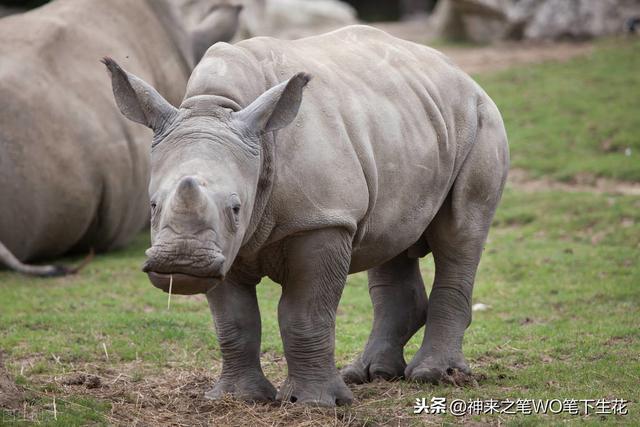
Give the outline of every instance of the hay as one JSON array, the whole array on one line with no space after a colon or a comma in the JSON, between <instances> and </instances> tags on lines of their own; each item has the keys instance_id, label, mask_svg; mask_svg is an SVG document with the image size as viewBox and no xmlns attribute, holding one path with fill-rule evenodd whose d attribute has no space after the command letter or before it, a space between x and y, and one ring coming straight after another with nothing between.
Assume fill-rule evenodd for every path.
<instances>
[{"instance_id":1,"label":"hay","mask_svg":"<svg viewBox=\"0 0 640 427\"><path fill-rule=\"evenodd\" d=\"M437 422L438 419L425 416L416 417L413 413L413 405L416 397L429 395L424 385L411 384L406 382L379 382L351 387L356 399L351 407L317 408L288 403L253 404L240 401L229 396L217 401L211 401L204 398L204 393L211 388L220 370L219 364L212 370L177 364L170 364L160 371L157 366L138 362L114 365L96 364L75 365L75 372L58 379L47 375L31 377L30 394L45 398L31 402L26 412L28 420L36 420L39 412L52 410L51 403L52 395L38 390L55 386L58 419L61 415L61 401L67 406L77 406L77 396L85 396L111 403L111 410L104 415L109 425L242 426L347 426L406 425ZM269 376L275 385L281 384L286 373L284 358L267 355ZM42 408L42 401L49 401L48 408ZM98 377L90 383L88 377Z\"/></svg>"},{"instance_id":2,"label":"hay","mask_svg":"<svg viewBox=\"0 0 640 427\"><path fill-rule=\"evenodd\" d=\"M8 371L5 368L3 355L0 350L0 408L7 410L13 411L21 409L25 399L23 391L16 385Z\"/></svg>"},{"instance_id":3,"label":"hay","mask_svg":"<svg viewBox=\"0 0 640 427\"><path fill-rule=\"evenodd\" d=\"M167 309L170 310L171 299L172 289L173 280L173 276L171 273L170 277L169 290L168 294L168 298Z\"/></svg>"}]
</instances>

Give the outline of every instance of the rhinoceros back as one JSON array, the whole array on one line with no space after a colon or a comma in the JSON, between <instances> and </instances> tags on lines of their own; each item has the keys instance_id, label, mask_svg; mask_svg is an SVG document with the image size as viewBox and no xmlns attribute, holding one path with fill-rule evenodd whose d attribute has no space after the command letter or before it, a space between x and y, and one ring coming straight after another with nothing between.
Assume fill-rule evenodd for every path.
<instances>
[{"instance_id":1,"label":"rhinoceros back","mask_svg":"<svg viewBox=\"0 0 640 427\"><path fill-rule=\"evenodd\" d=\"M375 259L382 242L389 251L398 253L417 241L445 199L475 139L478 122L478 105L491 101L475 82L440 53L432 49L395 38L379 30L363 26L353 26L323 35L292 41L260 37L241 42L236 45L217 44L211 48L190 79L186 97L202 94L213 94L230 98L241 106L246 106L265 90L301 71L310 73L313 77L305 92L299 114L293 124L278 132L276 144L277 181L271 196L277 225L271 238L276 240L288 234L326 226L340 226L354 232L354 259L362 252ZM380 260L388 255L380 253Z\"/></svg>"}]
</instances>

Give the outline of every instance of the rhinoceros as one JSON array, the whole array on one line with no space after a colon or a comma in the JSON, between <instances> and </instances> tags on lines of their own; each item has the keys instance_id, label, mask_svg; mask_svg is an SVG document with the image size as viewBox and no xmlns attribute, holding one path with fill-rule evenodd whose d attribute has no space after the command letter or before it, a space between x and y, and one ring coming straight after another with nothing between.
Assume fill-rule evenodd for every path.
<instances>
[{"instance_id":1,"label":"rhinoceros","mask_svg":"<svg viewBox=\"0 0 640 427\"><path fill-rule=\"evenodd\" d=\"M132 124L120 115L111 98L110 84L93 71L102 67L98 60L108 52L126 60L127 64L155 85L170 102L180 102L193 67L213 42L231 39L237 25L239 8L227 6L207 10L193 26L189 26L169 0L58 0L34 11L0 19L0 199L0 263L24 273L47 275L63 273L64 269L51 266L29 266L22 262L88 250L104 251L127 244L150 220L146 194L149 172L148 131Z\"/></svg>"},{"instance_id":2,"label":"rhinoceros","mask_svg":"<svg viewBox=\"0 0 640 427\"><path fill-rule=\"evenodd\" d=\"M361 383L377 379L405 378L438 383L456 369L459 375L471 375L462 351L463 334L471 319L471 296L477 266L507 175L509 159L507 138L500 112L486 93L467 75L436 50L399 39L367 26L355 26L296 41L257 37L232 45L220 43L210 48L192 74L181 107L175 108L147 83L106 58L117 104L125 117L152 128L150 197L152 245L143 268L155 286L174 293L205 292L214 318L223 361L221 376L206 396L215 400L226 393L252 401L279 399L318 405L349 404L353 397L345 382ZM367 270L374 315L372 331L362 354L339 373L334 359L336 310L348 274ZM260 362L261 321L255 287L265 275L283 287L277 314L289 373L278 393L263 373ZM428 302L419 267L419 258L432 252L435 262L435 278ZM408 366L403 357L403 345L426 323L423 345Z\"/></svg>"}]
</instances>

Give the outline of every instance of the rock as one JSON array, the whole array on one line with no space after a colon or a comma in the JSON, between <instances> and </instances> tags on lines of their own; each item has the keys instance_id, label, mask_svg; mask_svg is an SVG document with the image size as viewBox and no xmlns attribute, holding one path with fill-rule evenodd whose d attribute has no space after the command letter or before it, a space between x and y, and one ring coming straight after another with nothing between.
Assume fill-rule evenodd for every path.
<instances>
[{"instance_id":1,"label":"rock","mask_svg":"<svg viewBox=\"0 0 640 427\"><path fill-rule=\"evenodd\" d=\"M636 0L528 0L515 3L510 12L511 25L522 28L522 38L531 40L568 38L579 39L591 38L616 34L624 31L626 22L630 19L640 16L640 3Z\"/></svg>"},{"instance_id":2,"label":"rock","mask_svg":"<svg viewBox=\"0 0 640 427\"><path fill-rule=\"evenodd\" d=\"M241 21L237 39L243 39L256 36L270 36L289 39L303 37L328 31L344 26L357 23L356 12L351 6L344 2L337 0L217 0L216 4L242 4L244 8L240 16ZM198 0L176 0L183 11L193 10L194 5L198 7L211 7L205 2L198 3Z\"/></svg>"},{"instance_id":3,"label":"rock","mask_svg":"<svg viewBox=\"0 0 640 427\"><path fill-rule=\"evenodd\" d=\"M355 10L346 3L335 0L266 0L265 18L270 26L269 30L272 35L281 38L299 38L321 33L349 25L357 23Z\"/></svg>"},{"instance_id":4,"label":"rock","mask_svg":"<svg viewBox=\"0 0 640 427\"><path fill-rule=\"evenodd\" d=\"M400 7L401 15L402 19L406 20L410 20L422 17L423 15L427 15L433 8L435 4L435 0L400 0Z\"/></svg>"},{"instance_id":5,"label":"rock","mask_svg":"<svg viewBox=\"0 0 640 427\"><path fill-rule=\"evenodd\" d=\"M440 36L482 42L488 42L501 39L547 40L570 39L585 39L618 34L630 30L629 24L640 17L640 2L636 0L441 0L433 14L432 24Z\"/></svg>"},{"instance_id":6,"label":"rock","mask_svg":"<svg viewBox=\"0 0 640 427\"><path fill-rule=\"evenodd\" d=\"M502 39L508 31L509 22L507 16L512 0L440 0L433 13L431 25L438 36L450 39L468 40L481 43Z\"/></svg>"},{"instance_id":7,"label":"rock","mask_svg":"<svg viewBox=\"0 0 640 427\"><path fill-rule=\"evenodd\" d=\"M484 311L488 310L490 308L488 305L481 303L475 303L477 304L473 304L472 309L473 312Z\"/></svg>"}]
</instances>

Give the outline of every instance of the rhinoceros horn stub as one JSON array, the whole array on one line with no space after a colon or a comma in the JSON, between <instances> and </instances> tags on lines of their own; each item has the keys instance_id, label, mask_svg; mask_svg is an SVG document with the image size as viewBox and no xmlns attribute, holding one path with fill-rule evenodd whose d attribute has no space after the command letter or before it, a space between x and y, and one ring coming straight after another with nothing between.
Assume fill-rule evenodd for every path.
<instances>
[{"instance_id":1,"label":"rhinoceros horn stub","mask_svg":"<svg viewBox=\"0 0 640 427\"><path fill-rule=\"evenodd\" d=\"M203 200L203 195L200 189L200 186L194 177L185 177L179 183L176 194L176 201L186 208L190 208L194 209L199 207Z\"/></svg>"}]
</instances>

